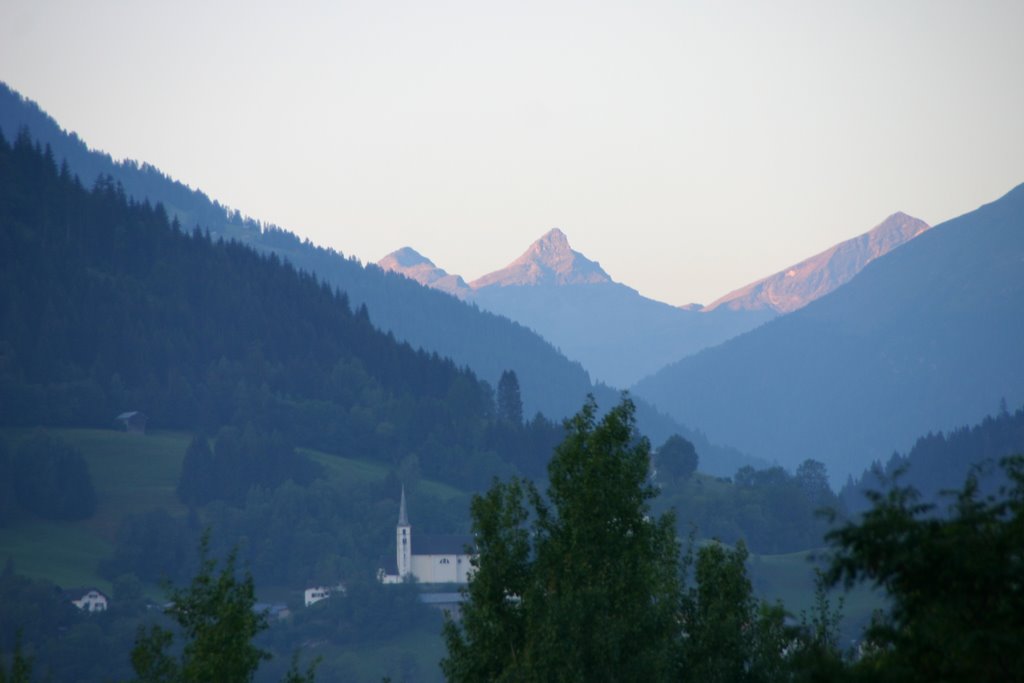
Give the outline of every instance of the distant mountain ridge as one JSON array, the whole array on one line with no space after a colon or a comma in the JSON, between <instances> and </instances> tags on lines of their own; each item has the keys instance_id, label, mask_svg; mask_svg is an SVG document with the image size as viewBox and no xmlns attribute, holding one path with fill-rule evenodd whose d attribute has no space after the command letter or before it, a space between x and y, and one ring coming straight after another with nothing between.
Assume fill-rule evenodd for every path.
<instances>
[{"instance_id":1,"label":"distant mountain ridge","mask_svg":"<svg viewBox=\"0 0 1024 683\"><path fill-rule=\"evenodd\" d=\"M825 295L854 278L866 265L928 230L930 226L925 222L901 212L897 212L871 230L855 238L842 242L791 267L725 295L703 309L706 313L723 306L733 310L757 310L770 309L782 314L792 312Z\"/></svg>"},{"instance_id":2,"label":"distant mountain ridge","mask_svg":"<svg viewBox=\"0 0 1024 683\"><path fill-rule=\"evenodd\" d=\"M398 273L425 286L440 290L462 299L472 298L475 291L490 287L512 287L611 283L612 279L598 264L571 248L566 235L558 228L553 228L536 241L518 258L507 266L468 283L459 275L450 274L410 246L403 247L381 258L376 265L386 271Z\"/></svg>"},{"instance_id":3,"label":"distant mountain ridge","mask_svg":"<svg viewBox=\"0 0 1024 683\"><path fill-rule=\"evenodd\" d=\"M572 248L564 231L554 227L529 246L524 253L507 266L470 282L467 289L452 293L488 311L507 317L539 333L573 360L580 362L596 381L623 388L671 362L742 332L774 315L769 312L727 311L711 316L701 316L697 311L680 309L642 296L635 289L615 281L598 263ZM445 270L432 271L402 256L414 251L407 247L387 255L377 264L430 287Z\"/></svg>"},{"instance_id":4,"label":"distant mountain ridge","mask_svg":"<svg viewBox=\"0 0 1024 683\"><path fill-rule=\"evenodd\" d=\"M510 318L535 331L589 371L593 380L624 388L670 363L745 331L776 315L771 311L724 311L702 316L698 309L681 309L643 296L633 288L616 281L595 261L572 248L564 231L554 227L529 246L524 253L505 267L470 282L467 289L452 293L489 311ZM443 269L432 270L408 259L409 247L386 255L377 265L436 289Z\"/></svg>"},{"instance_id":5,"label":"distant mountain ridge","mask_svg":"<svg viewBox=\"0 0 1024 683\"><path fill-rule=\"evenodd\" d=\"M780 314L791 312L849 282L870 262L929 230L926 222L897 212L867 233L841 243L794 266L726 295L707 307L696 305L675 307L644 297L631 287L615 281L600 265L572 248L565 233L557 227L547 232L507 266L468 283L440 268L407 246L379 260L379 266L507 317L533 329L587 369L595 379L618 387L629 386L677 361L750 330Z\"/></svg>"},{"instance_id":6,"label":"distant mountain ridge","mask_svg":"<svg viewBox=\"0 0 1024 683\"><path fill-rule=\"evenodd\" d=\"M937 226L868 264L856 278L824 297L737 338L679 362L638 384L633 390L676 418L701 425L711 439L726 439L753 454L792 467L808 456L826 462L835 482L860 472L874 460L884 460L895 450L906 451L919 435L980 421L1003 399L1018 406L1024 399L1024 368L1019 347L1024 331L1024 191L1023 184L990 204Z\"/></svg>"}]
</instances>

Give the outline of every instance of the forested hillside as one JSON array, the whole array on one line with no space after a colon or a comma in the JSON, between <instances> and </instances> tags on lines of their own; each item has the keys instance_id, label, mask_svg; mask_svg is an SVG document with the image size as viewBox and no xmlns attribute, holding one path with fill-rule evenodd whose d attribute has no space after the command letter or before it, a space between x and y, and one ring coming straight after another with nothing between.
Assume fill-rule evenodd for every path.
<instances>
[{"instance_id":1,"label":"forested hillside","mask_svg":"<svg viewBox=\"0 0 1024 683\"><path fill-rule=\"evenodd\" d=\"M121 187L106 178L87 191L67 167L22 135L13 144L0 141L0 401L5 407L0 422L5 425L111 426L118 413L136 409L149 415L151 425L212 433L226 425L280 434L284 442L396 464L413 458L425 475L466 485L480 484L501 471L541 472L561 429L541 418L520 426L496 416L492 388L468 370L424 351L417 351L372 327L364 306L352 311L346 296L273 255L261 256L238 243L215 240L203 232L182 233L160 205L130 201Z\"/></svg>"},{"instance_id":2,"label":"forested hillside","mask_svg":"<svg viewBox=\"0 0 1024 683\"><path fill-rule=\"evenodd\" d=\"M979 421L994 410L1002 396L1014 406L1024 400L1024 364L1020 360L1020 341L1024 336L1024 184L985 206L935 227L867 265L856 278L821 299L746 334L670 366L637 386L635 391L680 420L700 425L712 440L720 439L790 468L809 457L824 462L838 482L896 451L909 448L918 436Z\"/></svg>"},{"instance_id":3,"label":"forested hillside","mask_svg":"<svg viewBox=\"0 0 1024 683\"><path fill-rule=\"evenodd\" d=\"M525 416L532 417L539 411L555 422L575 412L591 391L603 407L616 403L619 391L599 383L593 385L583 367L567 359L547 341L525 327L402 277L305 241L283 229L261 223L230 210L204 194L170 178L151 165L132 161L116 162L108 155L88 148L77 135L65 131L40 108L0 82L0 132L13 140L24 128L39 145L49 145L58 164L66 161L70 174L79 176L84 186L90 189L99 177L111 177L123 187L126 198L163 204L169 217L188 232L198 227L215 239L235 240L265 254L273 254L345 293L353 310L365 304L375 328L393 332L398 340L454 360L457 365L470 367L478 377L495 385L503 372L510 369L518 375ZM709 442L703 434L684 427L637 399L638 420L643 430L657 441L679 432L698 445L707 471L727 475L743 464L764 464L733 449Z\"/></svg>"},{"instance_id":4,"label":"forested hillside","mask_svg":"<svg viewBox=\"0 0 1024 683\"><path fill-rule=\"evenodd\" d=\"M353 309L366 303L378 328L392 331L399 339L440 354L472 368L478 376L494 385L504 370L513 369L520 378L526 415L539 411L558 420L576 410L591 387L587 374L578 363L571 363L550 344L531 331L504 318L488 313L371 265L366 266L335 251L318 247L281 228L262 224L226 208L203 193L170 178L152 165L130 161L116 162L108 155L90 149L73 133L67 133L36 105L0 83L0 130L11 140L26 127L34 140L51 147L57 161L66 160L70 170L89 188L101 176L110 176L122 185L128 198L163 203L169 216L190 232L196 226L220 238L236 240L265 253L273 253L347 293Z\"/></svg>"},{"instance_id":5,"label":"forested hillside","mask_svg":"<svg viewBox=\"0 0 1024 683\"><path fill-rule=\"evenodd\" d=\"M870 502L865 495L868 491L886 490L895 484L914 487L926 501L935 501L942 492L955 489L976 466L981 468L979 482L986 491L993 491L1005 481L1004 473L994 466L1001 458L1024 453L1024 407L1011 413L1004 407L995 417L988 416L980 423L970 427L965 426L946 433L940 432L920 437L906 454L894 453L886 463L876 462L857 479L850 478L839 494L849 511L858 512L868 508Z\"/></svg>"}]
</instances>

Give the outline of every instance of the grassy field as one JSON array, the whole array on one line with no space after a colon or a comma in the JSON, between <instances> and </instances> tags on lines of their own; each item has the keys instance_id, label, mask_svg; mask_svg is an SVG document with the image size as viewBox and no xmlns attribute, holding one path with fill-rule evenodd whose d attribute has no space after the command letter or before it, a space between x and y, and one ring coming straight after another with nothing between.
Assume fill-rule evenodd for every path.
<instances>
[{"instance_id":1,"label":"grassy field","mask_svg":"<svg viewBox=\"0 0 1024 683\"><path fill-rule=\"evenodd\" d=\"M777 555L751 555L748 564L748 571L757 596L770 602L780 601L789 612L798 618L803 611L810 612L815 601L815 567L824 568L825 562L815 550ZM866 586L859 586L849 591L837 589L830 593L830 600L834 609L842 598L842 622L840 626L844 640L848 642L859 637L863 626L870 618L872 612L885 606L884 597L876 591Z\"/></svg>"},{"instance_id":2,"label":"grassy field","mask_svg":"<svg viewBox=\"0 0 1024 683\"><path fill-rule=\"evenodd\" d=\"M420 628L389 641L377 643L366 643L351 647L331 646L311 649L306 655L323 657L317 676L317 680L340 680L379 681L386 676L395 681L410 680L440 683L444 680L438 664L446 653L439 626L435 629Z\"/></svg>"},{"instance_id":3,"label":"grassy field","mask_svg":"<svg viewBox=\"0 0 1024 683\"><path fill-rule=\"evenodd\" d=\"M363 461L313 450L300 448L298 451L305 454L325 467L327 477L342 480L360 482L378 482L384 480L390 471L388 467L382 464L368 461ZM443 501L448 501L466 495L464 491L443 483L429 480L420 480L417 485L419 491L428 496Z\"/></svg>"},{"instance_id":4,"label":"grassy field","mask_svg":"<svg viewBox=\"0 0 1024 683\"><path fill-rule=\"evenodd\" d=\"M23 513L12 525L0 529L0 562L12 557L18 573L51 580L62 586L92 585L108 591L111 586L97 575L98 564L112 553L117 529L123 517L161 508L180 516L188 511L177 499L174 491L190 435L177 432L157 432L141 435L109 430L77 429L52 429L46 431L75 445L86 459L97 491L98 509L92 518L77 522L50 522ZM795 615L812 607L814 596L814 564L811 552L782 555L752 555L748 566L758 596L771 601L779 600ZM437 634L410 633L410 642L385 643L357 652L332 651L329 658L332 669L353 671L359 679L372 670L400 673L395 667L396 653L403 653L406 668L414 667L432 676L443 649ZM369 483L382 481L390 471L385 465L304 449L299 449L325 468L326 478ZM844 633L855 634L873 610L883 605L882 598L864 587L846 595ZM423 480L418 486L420 492L445 502L467 495L463 491L442 483ZM31 432L24 430L0 430L12 450ZM711 487L724 485L710 478L704 484Z\"/></svg>"},{"instance_id":5,"label":"grassy field","mask_svg":"<svg viewBox=\"0 0 1024 683\"><path fill-rule=\"evenodd\" d=\"M60 585L93 585L109 591L110 585L96 574L99 562L110 555L120 521L125 516L159 508L166 508L173 514L185 514L185 508L176 499L174 490L189 436L176 433L131 434L112 430L79 429L47 429L47 433L71 443L81 451L88 465L97 495L97 512L91 519L74 522L52 522L24 515L7 528L0 528L0 559L13 558L17 572L33 577L49 579ZM26 430L2 430L2 434L13 451L30 432Z\"/></svg>"},{"instance_id":6,"label":"grassy field","mask_svg":"<svg viewBox=\"0 0 1024 683\"><path fill-rule=\"evenodd\" d=\"M110 430L86 429L47 429L47 433L71 443L81 451L88 465L97 496L97 512L92 518L82 523L87 530L109 542L113 542L120 519L124 516L164 507L173 514L184 514L186 510L175 497L175 488L189 437L185 434L170 432L159 432L143 435ZM23 430L12 430L3 432L14 451L20 441L31 432Z\"/></svg>"},{"instance_id":7,"label":"grassy field","mask_svg":"<svg viewBox=\"0 0 1024 683\"><path fill-rule=\"evenodd\" d=\"M0 563L11 557L18 572L32 577L48 579L63 586L90 585L109 591L110 585L96 574L100 561L110 556L121 520L127 516L162 508L176 516L187 514L187 508L177 500L175 489L191 434L180 432L151 432L144 435L111 430L54 428L43 430L70 443L80 450L87 463L97 494L97 512L91 519L75 522L51 522L23 514L8 527L0 529ZM328 479L372 482L384 480L389 471L385 465L303 449L299 449L324 466ZM466 495L461 490L439 482L423 480L417 485L420 492L443 502ZM5 429L0 434L13 452L33 430Z\"/></svg>"}]
</instances>

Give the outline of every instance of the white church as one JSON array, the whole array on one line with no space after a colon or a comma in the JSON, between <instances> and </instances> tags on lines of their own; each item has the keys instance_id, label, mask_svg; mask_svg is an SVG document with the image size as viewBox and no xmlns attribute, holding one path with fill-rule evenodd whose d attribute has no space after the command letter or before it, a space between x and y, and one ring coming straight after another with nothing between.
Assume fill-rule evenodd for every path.
<instances>
[{"instance_id":1,"label":"white church","mask_svg":"<svg viewBox=\"0 0 1024 683\"><path fill-rule=\"evenodd\" d=\"M473 537L469 535L423 535L417 537L414 545L411 525L408 520L405 494L403 486L401 497L398 523L396 529L396 555L393 563L389 561L377 574L382 583L392 584L410 580L426 584L450 583L467 585L472 568L470 562L472 555L467 553L466 547L473 545Z\"/></svg>"}]
</instances>

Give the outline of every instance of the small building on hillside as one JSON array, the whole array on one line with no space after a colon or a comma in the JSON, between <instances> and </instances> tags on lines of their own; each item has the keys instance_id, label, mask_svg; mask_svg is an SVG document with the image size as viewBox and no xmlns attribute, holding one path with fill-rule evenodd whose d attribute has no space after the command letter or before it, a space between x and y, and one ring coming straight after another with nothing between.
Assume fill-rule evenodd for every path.
<instances>
[{"instance_id":1,"label":"small building on hillside","mask_svg":"<svg viewBox=\"0 0 1024 683\"><path fill-rule=\"evenodd\" d=\"M426 584L467 584L472 570L471 559L473 555L467 550L475 545L472 535L418 535L414 544L411 525L408 520L404 487L402 488L399 517L396 529L396 552L394 564L389 561L377 572L381 583L392 584L410 580Z\"/></svg>"},{"instance_id":2,"label":"small building on hillside","mask_svg":"<svg viewBox=\"0 0 1024 683\"><path fill-rule=\"evenodd\" d=\"M147 418L146 414L139 411L131 411L122 413L116 417L116 421L123 424L127 432L144 434L146 429Z\"/></svg>"},{"instance_id":3,"label":"small building on hillside","mask_svg":"<svg viewBox=\"0 0 1024 683\"><path fill-rule=\"evenodd\" d=\"M101 591L94 588L73 588L68 589L63 592L65 598L79 609L88 613L103 612L109 608L109 598Z\"/></svg>"},{"instance_id":4,"label":"small building on hillside","mask_svg":"<svg viewBox=\"0 0 1024 683\"><path fill-rule=\"evenodd\" d=\"M305 589L304 596L304 603L307 608L316 603L329 598L336 594L341 595L345 595L346 591L344 584L339 584L333 587L324 586L310 587Z\"/></svg>"}]
</instances>

